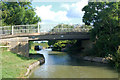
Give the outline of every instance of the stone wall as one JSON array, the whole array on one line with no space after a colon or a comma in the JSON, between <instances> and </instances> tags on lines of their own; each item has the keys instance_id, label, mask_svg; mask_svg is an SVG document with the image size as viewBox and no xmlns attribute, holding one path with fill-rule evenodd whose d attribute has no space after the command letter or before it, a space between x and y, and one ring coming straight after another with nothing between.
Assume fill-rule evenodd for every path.
<instances>
[{"instance_id":1,"label":"stone wall","mask_svg":"<svg viewBox=\"0 0 120 80\"><path fill-rule=\"evenodd\" d=\"M108 63L108 60L104 58L100 57L96 57L86 56L82 58L84 59L83 60L91 61L95 62L104 63Z\"/></svg>"},{"instance_id":2,"label":"stone wall","mask_svg":"<svg viewBox=\"0 0 120 80\"><path fill-rule=\"evenodd\" d=\"M2 44L6 44L6 46L9 46L8 50L14 53L15 53L28 57L29 55L29 50L28 37L14 37L16 38L2 39L1 39L0 43Z\"/></svg>"},{"instance_id":3,"label":"stone wall","mask_svg":"<svg viewBox=\"0 0 120 80\"><path fill-rule=\"evenodd\" d=\"M40 61L35 62L32 64L27 68L27 73L26 71L25 76L27 76L28 79L29 77L29 75L35 67L36 67L43 64L44 62L45 64L45 59L44 58L42 59L38 60Z\"/></svg>"}]
</instances>

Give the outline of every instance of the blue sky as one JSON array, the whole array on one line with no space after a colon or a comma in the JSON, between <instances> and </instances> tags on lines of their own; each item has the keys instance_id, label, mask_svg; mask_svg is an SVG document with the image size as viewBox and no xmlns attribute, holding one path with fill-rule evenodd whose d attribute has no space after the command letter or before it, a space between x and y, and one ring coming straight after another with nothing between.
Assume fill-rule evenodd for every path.
<instances>
[{"instance_id":1,"label":"blue sky","mask_svg":"<svg viewBox=\"0 0 120 80\"><path fill-rule=\"evenodd\" d=\"M54 1L55 2L50 2L50 0L45 1L47 2L35 1L34 2L33 0L32 5L36 10L35 9L36 14L40 17L42 21L41 23L44 24L58 24L62 23L67 24L83 24L82 19L84 12L83 13L82 9L86 4L87 6L88 0L80 0L74 1L76 0L69 2L71 1L67 1L63 0L58 2Z\"/></svg>"}]
</instances>

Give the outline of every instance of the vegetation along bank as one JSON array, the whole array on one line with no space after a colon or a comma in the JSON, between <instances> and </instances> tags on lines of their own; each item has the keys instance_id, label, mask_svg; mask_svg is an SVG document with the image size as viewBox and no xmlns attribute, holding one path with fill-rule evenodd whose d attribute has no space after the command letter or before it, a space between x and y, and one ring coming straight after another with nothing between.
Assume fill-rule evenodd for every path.
<instances>
[{"instance_id":1,"label":"vegetation along bank","mask_svg":"<svg viewBox=\"0 0 120 80\"><path fill-rule=\"evenodd\" d=\"M27 77L28 73L28 70L32 64L36 64L36 62L40 61L38 60L42 60L45 58L41 57L37 58L32 58L24 57L20 55L10 52L6 50L3 50L2 53L2 78L20 78ZM36 67L34 66L36 65L32 66L32 68Z\"/></svg>"}]
</instances>

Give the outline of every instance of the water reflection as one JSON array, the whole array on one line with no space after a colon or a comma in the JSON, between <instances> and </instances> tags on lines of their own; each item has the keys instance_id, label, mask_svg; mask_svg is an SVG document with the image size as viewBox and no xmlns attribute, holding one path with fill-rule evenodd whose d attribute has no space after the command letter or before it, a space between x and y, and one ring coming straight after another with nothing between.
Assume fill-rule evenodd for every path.
<instances>
[{"instance_id":1,"label":"water reflection","mask_svg":"<svg viewBox=\"0 0 120 80\"><path fill-rule=\"evenodd\" d=\"M74 59L76 58L71 57L65 53L61 52L57 52L46 50L40 50L42 51L38 51L38 53L43 54L45 58L45 64L44 64L35 70L30 76L30 78L116 78L118 77L118 73L117 72L113 70L105 64L97 63L93 62L83 61L79 59Z\"/></svg>"}]
</instances>

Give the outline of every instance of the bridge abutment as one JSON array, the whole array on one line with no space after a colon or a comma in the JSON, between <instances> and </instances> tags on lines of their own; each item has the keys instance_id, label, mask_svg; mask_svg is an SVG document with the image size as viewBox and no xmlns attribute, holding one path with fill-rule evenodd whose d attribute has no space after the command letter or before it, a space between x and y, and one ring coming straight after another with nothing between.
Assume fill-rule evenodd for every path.
<instances>
[{"instance_id":1,"label":"bridge abutment","mask_svg":"<svg viewBox=\"0 0 120 80\"><path fill-rule=\"evenodd\" d=\"M7 44L5 45L9 47L8 50L14 53L16 53L24 56L29 57L29 50L28 37L14 37L16 38L2 39L1 39L0 43L5 44Z\"/></svg>"},{"instance_id":2,"label":"bridge abutment","mask_svg":"<svg viewBox=\"0 0 120 80\"><path fill-rule=\"evenodd\" d=\"M90 40L82 40L81 43L82 48L83 48L82 52L86 52L90 50L93 46L93 42Z\"/></svg>"},{"instance_id":3,"label":"bridge abutment","mask_svg":"<svg viewBox=\"0 0 120 80\"><path fill-rule=\"evenodd\" d=\"M3 43L8 44L6 45L10 47L8 49L12 52L23 55L28 57L29 55L29 46L28 41L43 40L81 40L82 42L83 50L82 48L83 52L84 52L89 49L91 48L92 42L89 42L90 37L88 32L65 32L61 33L53 33L55 34L51 33L46 33L44 34L40 33L24 34L8 35L3 35L0 37L1 41L0 42Z\"/></svg>"}]
</instances>

